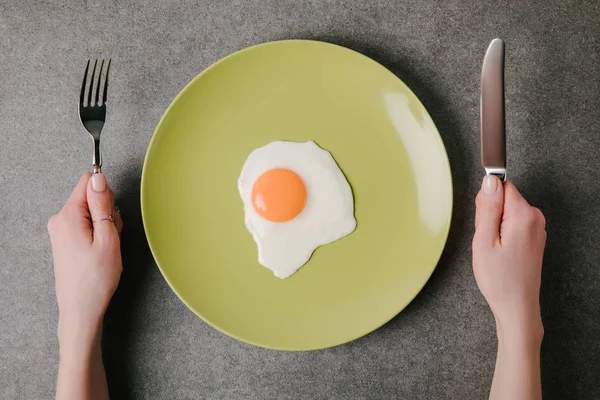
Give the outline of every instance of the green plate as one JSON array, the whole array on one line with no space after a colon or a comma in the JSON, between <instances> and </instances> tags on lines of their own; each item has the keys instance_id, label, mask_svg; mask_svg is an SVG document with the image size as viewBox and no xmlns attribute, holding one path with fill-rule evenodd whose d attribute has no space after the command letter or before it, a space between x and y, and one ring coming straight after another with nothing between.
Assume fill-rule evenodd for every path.
<instances>
[{"instance_id":1,"label":"green plate","mask_svg":"<svg viewBox=\"0 0 600 400\"><path fill-rule=\"evenodd\" d=\"M435 126L422 104L404 83L380 64L352 50L323 42L294 40L266 43L234 53L202 72L183 89L166 111L156 129L146 154L141 185L141 204L146 235L155 260L169 285L186 305L210 325L242 341L268 348L290 350L320 349L345 343L375 330L399 313L420 291L435 268L445 244L451 218L452 200L451 174L445 149ZM331 152L353 189L357 227L353 234L316 250L310 260L293 276L283 281L257 262L257 247L244 224L243 205L237 190L237 180L245 160L253 150L275 140L312 141Z\"/></svg>"}]
</instances>

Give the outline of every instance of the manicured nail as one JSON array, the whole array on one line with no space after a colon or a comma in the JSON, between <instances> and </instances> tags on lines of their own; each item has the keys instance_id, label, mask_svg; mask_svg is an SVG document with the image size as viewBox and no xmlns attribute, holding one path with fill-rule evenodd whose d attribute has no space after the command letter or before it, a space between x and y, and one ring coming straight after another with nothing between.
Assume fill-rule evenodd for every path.
<instances>
[{"instance_id":1,"label":"manicured nail","mask_svg":"<svg viewBox=\"0 0 600 400\"><path fill-rule=\"evenodd\" d=\"M96 192L104 192L106 189L107 185L105 176L101 173L96 173L91 176L92 183L92 189Z\"/></svg>"},{"instance_id":2,"label":"manicured nail","mask_svg":"<svg viewBox=\"0 0 600 400\"><path fill-rule=\"evenodd\" d=\"M484 178L483 183L483 188L484 194L489 195L493 195L498 189L498 180L499 179L494 176L490 175L486 175Z\"/></svg>"}]
</instances>

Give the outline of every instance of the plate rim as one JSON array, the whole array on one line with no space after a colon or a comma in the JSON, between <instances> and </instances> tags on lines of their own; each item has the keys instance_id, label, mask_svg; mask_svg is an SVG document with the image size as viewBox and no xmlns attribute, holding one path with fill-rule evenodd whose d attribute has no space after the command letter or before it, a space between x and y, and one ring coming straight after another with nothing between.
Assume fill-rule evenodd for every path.
<instances>
[{"instance_id":1,"label":"plate rim","mask_svg":"<svg viewBox=\"0 0 600 400\"><path fill-rule=\"evenodd\" d=\"M145 237L153 259L161 274L171 289L187 308L203 321L216 330L228 336L244 343L271 350L298 352L303 351L313 351L336 347L346 344L367 336L381 328L395 318L413 302L416 297L420 294L438 266L447 244L454 213L454 187L450 162L445 144L437 126L431 115L420 99L401 78L385 66L372 58L355 50L338 44L320 40L302 39L285 39L260 43L240 49L216 61L201 71L183 87L170 103L163 113L153 132L147 147L142 169L140 184L140 207ZM147 228L147 218L144 208L144 195L148 161L149 155L157 140L157 133L166 122L166 117L172 109L194 84L210 71L229 59L240 54L260 48L284 44L285 43L306 43L333 46L353 53L377 65L400 82L411 96L417 101L432 122L435 129L437 143L441 146L448 175L449 189L449 210L448 221L443 233L444 245L441 249L436 261L427 277L412 297L387 319L380 324L355 337L335 343L317 346L274 346L243 338L236 334L211 322L186 301L166 275L155 255L155 250Z\"/></svg>"}]
</instances>

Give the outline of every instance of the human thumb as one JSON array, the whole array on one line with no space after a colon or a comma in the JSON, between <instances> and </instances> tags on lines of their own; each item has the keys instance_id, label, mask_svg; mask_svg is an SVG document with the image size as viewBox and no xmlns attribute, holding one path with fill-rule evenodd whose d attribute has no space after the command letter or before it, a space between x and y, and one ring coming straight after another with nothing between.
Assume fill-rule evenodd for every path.
<instances>
[{"instance_id":1,"label":"human thumb","mask_svg":"<svg viewBox=\"0 0 600 400\"><path fill-rule=\"evenodd\" d=\"M500 239L500 225L503 213L504 195L503 184L496 176L490 175L486 175L483 180L481 189L476 199L477 215L477 219L476 230L474 240L482 245L491 246L495 244Z\"/></svg>"},{"instance_id":2,"label":"human thumb","mask_svg":"<svg viewBox=\"0 0 600 400\"><path fill-rule=\"evenodd\" d=\"M103 242L109 241L118 237L118 233L114 223L114 209L112 192L109 190L106 178L102 173L94 173L91 177L88 183L87 192L87 202L93 225L93 230L94 242L98 241Z\"/></svg>"}]
</instances>

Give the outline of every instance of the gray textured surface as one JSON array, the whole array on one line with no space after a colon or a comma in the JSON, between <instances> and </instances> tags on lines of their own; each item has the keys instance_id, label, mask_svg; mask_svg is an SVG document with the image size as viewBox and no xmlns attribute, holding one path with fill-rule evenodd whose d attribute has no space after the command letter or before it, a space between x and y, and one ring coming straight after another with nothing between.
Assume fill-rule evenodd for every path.
<instances>
[{"instance_id":1,"label":"gray textured surface","mask_svg":"<svg viewBox=\"0 0 600 400\"><path fill-rule=\"evenodd\" d=\"M119 198L128 229L124 238L125 275L110 310L106 328L106 362L114 398L153 399L479 399L487 397L495 356L494 323L472 277L470 262L473 199L481 174L478 164L478 82L483 51L491 37L500 36L507 40L507 126L511 177L533 204L540 206L547 216L549 236L543 279L542 299L546 335L543 347L543 381L545 399L600 399L600 246L600 173L600 3L557 0L520 2L476 1L265 1L4 1L0 10L0 399L39 399L52 397L57 366L56 308L46 219L61 206L90 159L90 143L80 127L75 106L84 60L90 57L114 58L108 127L104 131L105 170ZM450 155L455 184L455 216L447 249L427 287L404 312L380 330L353 343L325 351L302 353L273 352L241 344L204 324L177 299L160 275L145 244L138 203L140 174L145 150L159 117L179 90L204 68L225 55L252 44L284 38L309 38L331 41L361 51L392 69L420 96L440 130Z\"/></svg>"}]
</instances>

